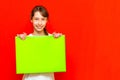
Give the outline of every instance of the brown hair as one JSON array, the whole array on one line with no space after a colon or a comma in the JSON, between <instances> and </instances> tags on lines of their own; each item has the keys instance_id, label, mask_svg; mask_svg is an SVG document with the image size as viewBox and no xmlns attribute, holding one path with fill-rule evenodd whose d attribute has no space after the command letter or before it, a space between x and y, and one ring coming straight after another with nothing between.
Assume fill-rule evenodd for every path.
<instances>
[{"instance_id":1,"label":"brown hair","mask_svg":"<svg viewBox=\"0 0 120 80\"><path fill-rule=\"evenodd\" d=\"M32 9L30 19L32 19L35 13L35 12L39 11L43 17L45 17L49 18L49 14L47 10L44 6L40 5L41 6L36 6ZM44 31L47 36L48 34L48 33L45 27L44 30Z\"/></svg>"}]
</instances>

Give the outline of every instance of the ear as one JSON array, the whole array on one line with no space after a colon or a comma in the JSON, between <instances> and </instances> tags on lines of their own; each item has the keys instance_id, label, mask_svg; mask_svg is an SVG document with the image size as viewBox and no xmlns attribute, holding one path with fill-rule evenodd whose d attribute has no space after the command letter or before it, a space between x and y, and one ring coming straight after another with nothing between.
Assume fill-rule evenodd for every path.
<instances>
[{"instance_id":1,"label":"ear","mask_svg":"<svg viewBox=\"0 0 120 80\"><path fill-rule=\"evenodd\" d=\"M46 21L46 25L48 22L48 18Z\"/></svg>"},{"instance_id":2,"label":"ear","mask_svg":"<svg viewBox=\"0 0 120 80\"><path fill-rule=\"evenodd\" d=\"M32 18L31 20L31 24L33 22Z\"/></svg>"}]
</instances>

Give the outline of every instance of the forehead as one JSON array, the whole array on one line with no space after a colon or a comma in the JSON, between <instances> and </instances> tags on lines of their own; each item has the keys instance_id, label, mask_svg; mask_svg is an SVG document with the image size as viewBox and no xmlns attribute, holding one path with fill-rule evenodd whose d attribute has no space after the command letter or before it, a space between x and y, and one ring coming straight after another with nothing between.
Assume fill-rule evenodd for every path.
<instances>
[{"instance_id":1,"label":"forehead","mask_svg":"<svg viewBox=\"0 0 120 80\"><path fill-rule=\"evenodd\" d=\"M47 18L43 16L42 17L41 13L42 12L37 11L35 12L33 17L42 18Z\"/></svg>"}]
</instances>

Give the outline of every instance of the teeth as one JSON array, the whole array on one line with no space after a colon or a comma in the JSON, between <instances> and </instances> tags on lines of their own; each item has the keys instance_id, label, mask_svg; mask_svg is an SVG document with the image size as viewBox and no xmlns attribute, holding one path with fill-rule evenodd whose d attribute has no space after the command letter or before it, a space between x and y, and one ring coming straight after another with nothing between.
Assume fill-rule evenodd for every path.
<instances>
[{"instance_id":1,"label":"teeth","mask_svg":"<svg viewBox=\"0 0 120 80\"><path fill-rule=\"evenodd\" d=\"M43 28L40 26L35 26L38 28Z\"/></svg>"},{"instance_id":2,"label":"teeth","mask_svg":"<svg viewBox=\"0 0 120 80\"><path fill-rule=\"evenodd\" d=\"M39 27L37 28L41 28L43 27Z\"/></svg>"}]
</instances>

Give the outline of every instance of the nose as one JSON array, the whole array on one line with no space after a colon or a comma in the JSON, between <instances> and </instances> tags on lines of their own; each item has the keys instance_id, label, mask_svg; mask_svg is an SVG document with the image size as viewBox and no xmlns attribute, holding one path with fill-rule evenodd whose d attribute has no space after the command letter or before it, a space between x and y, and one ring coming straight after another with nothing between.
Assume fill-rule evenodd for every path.
<instances>
[{"instance_id":1,"label":"nose","mask_svg":"<svg viewBox=\"0 0 120 80\"><path fill-rule=\"evenodd\" d=\"M42 21L39 21L38 24L41 25L42 23Z\"/></svg>"}]
</instances>

